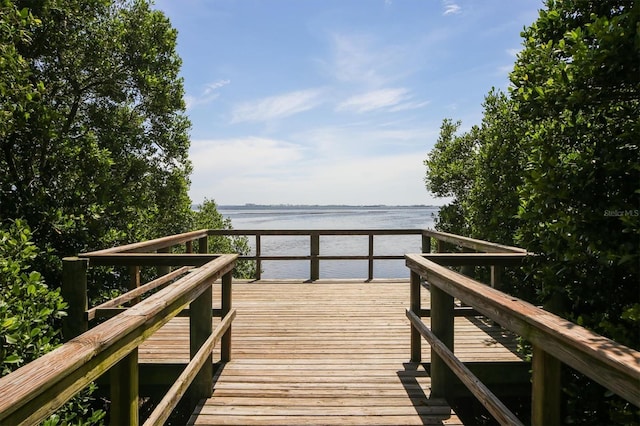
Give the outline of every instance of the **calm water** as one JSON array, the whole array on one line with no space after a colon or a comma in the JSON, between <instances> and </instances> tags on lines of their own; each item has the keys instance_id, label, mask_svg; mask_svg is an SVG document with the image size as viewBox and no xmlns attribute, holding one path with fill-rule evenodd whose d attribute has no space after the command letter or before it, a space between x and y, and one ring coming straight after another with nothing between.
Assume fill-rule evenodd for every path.
<instances>
[{"instance_id":1,"label":"calm water","mask_svg":"<svg viewBox=\"0 0 640 426\"><path fill-rule=\"evenodd\" d=\"M231 217L233 228L241 230L264 229L411 229L433 228L438 211L438 207L263 207L259 206L245 207L218 206L218 211L226 217ZM320 255L368 255L368 236L320 236ZM261 240L262 244L262 255L310 255L310 237L272 236L263 236ZM418 234L405 236L375 236L374 241L374 255L401 255L405 253L416 253L421 251L421 238ZM368 274L368 262L359 260L341 261L320 260L320 278L366 278ZM309 261L263 261L263 278L309 278ZM405 278L410 275L403 260L376 260L374 264L374 278ZM253 252L255 242L253 237L249 237L249 242Z\"/></svg>"}]
</instances>

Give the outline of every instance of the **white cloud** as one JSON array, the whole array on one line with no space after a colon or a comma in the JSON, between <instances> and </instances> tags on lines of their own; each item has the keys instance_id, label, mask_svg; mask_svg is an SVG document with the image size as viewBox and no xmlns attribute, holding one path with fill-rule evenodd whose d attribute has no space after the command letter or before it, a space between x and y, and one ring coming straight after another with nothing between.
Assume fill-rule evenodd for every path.
<instances>
[{"instance_id":1,"label":"white cloud","mask_svg":"<svg viewBox=\"0 0 640 426\"><path fill-rule=\"evenodd\" d=\"M219 97L218 89L219 89L231 83L231 80L219 80L212 83L207 84L203 90L198 96L186 95L185 97L185 101L187 109L191 109L198 105L202 105L207 104Z\"/></svg>"},{"instance_id":2,"label":"white cloud","mask_svg":"<svg viewBox=\"0 0 640 426\"><path fill-rule=\"evenodd\" d=\"M252 121L268 121L286 117L312 109L322 103L322 98L323 90L319 89L308 89L287 93L282 95L274 96L252 101L240 103L233 108L231 122L236 123Z\"/></svg>"},{"instance_id":3,"label":"white cloud","mask_svg":"<svg viewBox=\"0 0 640 426\"><path fill-rule=\"evenodd\" d=\"M338 105L336 111L352 111L360 113L372 111L386 108L389 112L394 112L419 108L424 106L429 102L421 102L409 101L412 97L407 88L389 88L371 91L350 97Z\"/></svg>"},{"instance_id":4,"label":"white cloud","mask_svg":"<svg viewBox=\"0 0 640 426\"><path fill-rule=\"evenodd\" d=\"M404 76L408 69L406 48L402 46L381 44L373 35L358 33L333 33L330 38L331 44L331 56L329 61L320 61L332 76L341 83L348 83L361 84L371 87L379 87Z\"/></svg>"},{"instance_id":5,"label":"white cloud","mask_svg":"<svg viewBox=\"0 0 640 426\"><path fill-rule=\"evenodd\" d=\"M457 4L450 0L444 0L443 3L444 9L443 15L457 14L461 13L461 7Z\"/></svg>"}]
</instances>

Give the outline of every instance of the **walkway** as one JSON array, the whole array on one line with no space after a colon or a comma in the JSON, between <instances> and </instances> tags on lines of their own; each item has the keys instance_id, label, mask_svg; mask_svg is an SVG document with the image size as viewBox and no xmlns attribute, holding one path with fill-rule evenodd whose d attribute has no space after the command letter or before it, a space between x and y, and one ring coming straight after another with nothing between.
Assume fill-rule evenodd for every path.
<instances>
[{"instance_id":1,"label":"walkway","mask_svg":"<svg viewBox=\"0 0 640 426\"><path fill-rule=\"evenodd\" d=\"M409 286L407 281L345 282L330 281L310 283L262 281L258 283L234 283L233 302L239 312L233 325L233 360L219 369L215 380L213 396L198 407L189 424L199 425L242 425L273 424L338 425L370 424L382 425L441 424L454 425L462 423L442 399L429 399L430 378L422 365L408 363L410 351L409 323L404 312L408 304ZM463 360L520 361L513 351L513 340L503 336L499 328L457 317L456 351ZM150 362L147 354L154 353L154 358L172 359L176 362L187 357L186 346L174 333L188 324L185 319L177 318L140 348L140 362ZM431 353L425 344L423 360L428 361ZM428 291L423 291L423 306L428 306Z\"/></svg>"}]
</instances>

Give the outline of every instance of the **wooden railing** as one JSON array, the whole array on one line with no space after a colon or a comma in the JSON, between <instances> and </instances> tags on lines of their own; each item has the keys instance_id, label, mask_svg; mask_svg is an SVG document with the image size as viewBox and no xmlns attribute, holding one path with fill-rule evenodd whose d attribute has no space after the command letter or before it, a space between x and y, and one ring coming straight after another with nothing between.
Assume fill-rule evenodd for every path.
<instances>
[{"instance_id":1,"label":"wooden railing","mask_svg":"<svg viewBox=\"0 0 640 426\"><path fill-rule=\"evenodd\" d=\"M406 254L406 265L410 268L411 292L411 307L406 313L412 325L411 342L411 359L415 362L421 362L421 338L426 339L431 346L431 384L433 397L447 397L452 381L452 373L456 375L501 424L517 425L522 423L454 354L454 298L530 342L533 346L532 375L532 425L560 425L561 362L569 365L635 405L640 407L640 352L626 347L517 298L513 297L449 269L445 265L476 264L505 265L517 263L522 254L474 254L440 255ZM421 318L424 313L421 307L420 294L423 280L427 282L431 293L430 328L425 325Z\"/></svg>"},{"instance_id":2,"label":"wooden railing","mask_svg":"<svg viewBox=\"0 0 640 426\"><path fill-rule=\"evenodd\" d=\"M138 346L163 325L189 307L191 360L162 400L156 407L145 424L163 424L188 389L193 399L209 398L212 387L213 370L212 349L221 341L221 361L228 361L231 357L231 324L235 316L231 297L232 275L237 259L237 254L206 254L207 240L206 230L85 254L80 257L63 259L63 292L69 304L69 314L62 329L69 342L0 379L0 424L35 424L46 418L87 385L108 371L110 372L111 401L111 424L138 424ZM139 279L139 267L147 265L163 267L191 265L198 269L181 268L96 308L87 309L87 269L88 265L129 265ZM89 318L102 315L106 311L128 301L135 303L144 292L164 287L159 291L126 310L118 309L118 314L87 331ZM198 254L180 254L162 253L175 244L186 243L188 253L193 240L199 240L200 249ZM212 283L220 278L222 283L221 309L212 311ZM217 313L223 319L212 331L212 313ZM144 253L153 249L161 253Z\"/></svg>"},{"instance_id":3,"label":"wooden railing","mask_svg":"<svg viewBox=\"0 0 640 426\"><path fill-rule=\"evenodd\" d=\"M523 253L523 249L483 241L427 229L380 229L358 230L338 229L340 230L207 230L208 235L223 236L249 236L254 238L255 255L249 255L239 256L243 260L256 261L256 279L261 279L262 261L309 261L309 274L310 280L318 280L320 276L320 262L331 260L368 260L368 280L372 280L374 276L374 261L381 260L404 260L404 255L400 253L393 255L375 255L375 237L382 236L391 236L414 235L421 237L421 246L422 252L430 252L433 247L439 252L447 251L446 245L483 252L512 253ZM331 255L321 254L320 236L368 236L368 250L366 254L356 255ZM304 236L309 238L309 253L302 255L263 255L263 240L264 236Z\"/></svg>"}]
</instances>

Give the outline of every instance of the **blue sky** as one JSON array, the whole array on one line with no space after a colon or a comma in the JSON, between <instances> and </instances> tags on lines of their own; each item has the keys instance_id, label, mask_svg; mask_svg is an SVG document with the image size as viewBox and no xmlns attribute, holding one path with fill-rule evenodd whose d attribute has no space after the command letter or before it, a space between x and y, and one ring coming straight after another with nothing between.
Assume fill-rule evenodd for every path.
<instances>
[{"instance_id":1,"label":"blue sky","mask_svg":"<svg viewBox=\"0 0 640 426\"><path fill-rule=\"evenodd\" d=\"M178 52L182 58L188 116L192 120L190 156L194 166L190 194L196 204L209 197L221 205L250 203L267 204L443 204L424 188L424 160L435 142L443 118L461 119L465 130L481 121L483 98L492 87L507 89L510 70L521 47L520 31L535 21L543 0L156 0L155 7L165 12L178 32Z\"/></svg>"}]
</instances>

